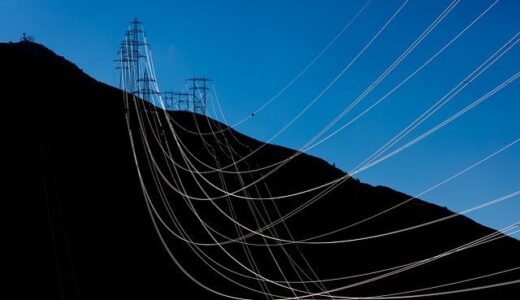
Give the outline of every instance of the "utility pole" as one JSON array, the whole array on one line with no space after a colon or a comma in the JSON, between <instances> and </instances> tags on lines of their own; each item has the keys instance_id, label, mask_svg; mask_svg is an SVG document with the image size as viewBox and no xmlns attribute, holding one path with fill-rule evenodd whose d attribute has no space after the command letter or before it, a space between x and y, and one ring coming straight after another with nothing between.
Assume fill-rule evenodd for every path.
<instances>
[{"instance_id":1,"label":"utility pole","mask_svg":"<svg viewBox=\"0 0 520 300\"><path fill-rule=\"evenodd\" d=\"M186 80L188 83L188 90L191 97L192 111L197 113L206 114L206 107L208 91L209 89L208 84L211 80L205 77L193 77Z\"/></svg>"}]
</instances>

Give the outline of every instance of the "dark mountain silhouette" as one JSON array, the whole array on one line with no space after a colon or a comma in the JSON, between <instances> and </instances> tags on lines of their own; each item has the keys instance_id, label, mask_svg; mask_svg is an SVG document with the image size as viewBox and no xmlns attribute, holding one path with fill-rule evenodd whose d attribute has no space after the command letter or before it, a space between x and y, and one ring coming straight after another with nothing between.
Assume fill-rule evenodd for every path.
<instances>
[{"instance_id":1,"label":"dark mountain silhouette","mask_svg":"<svg viewBox=\"0 0 520 300\"><path fill-rule=\"evenodd\" d=\"M175 266L158 238L145 204L129 140L121 91L92 79L77 67L41 45L30 42L0 44L0 56L2 96L3 178L9 178L3 189L3 207L8 221L2 241L9 253L4 259L14 267L2 268L8 280L4 283L14 299L221 299L192 282ZM300 246L316 272L326 278L372 271L430 257L495 232L463 216L411 231L371 240L332 246ZM505 236L493 242L442 258L437 261L386 279L347 290L345 296L377 295L441 284L520 266L520 241ZM369 185L351 178L325 197L286 222L297 240L353 223L405 200L410 197L385 187ZM211 165L231 163L231 156L244 156L261 143L202 116L185 112L171 112L180 140L203 161ZM311 187L343 175L342 171L315 157L300 155L267 179L272 195L280 195ZM450 210L416 199L389 213L332 237L338 239L355 238L394 230L453 214ZM239 296L262 298L225 282L201 263L184 243L169 238L167 243L188 270L210 286ZM462 294L432 297L436 299L519 299L520 286L517 284ZM240 169L255 168L289 157L295 151L274 145L268 146L238 165ZM138 101L138 109L131 107L129 114L146 183L153 191L152 173L148 171L138 129L137 113L151 117L154 108ZM172 192L170 196L175 204L175 212L194 236L209 242L183 201ZM234 232L234 228L206 202L194 204L207 221L224 232ZM493 277L445 288L452 289L519 279L519 270ZM289 211L318 192L278 201L281 213ZM234 200L235 209L245 224L255 227L246 201ZM276 277L268 257L253 247L266 276ZM180 172L187 189L193 195L202 195L189 174ZM179 128L205 132L212 128L225 129L215 136L196 135ZM237 177L224 175L229 191L239 187ZM182 164L179 152L172 149L174 159ZM215 249L213 258L226 260ZM161 152L155 144L151 143L153 153ZM216 175L207 175L210 181L218 182ZM147 124L146 131L153 142L152 132ZM245 182L251 182L252 176L244 175ZM237 152L228 152L227 143ZM253 238L251 242L261 243L261 239ZM164 166L164 157L156 162ZM347 284L361 280L352 278ZM158 195L151 190L152 199Z\"/></svg>"}]
</instances>

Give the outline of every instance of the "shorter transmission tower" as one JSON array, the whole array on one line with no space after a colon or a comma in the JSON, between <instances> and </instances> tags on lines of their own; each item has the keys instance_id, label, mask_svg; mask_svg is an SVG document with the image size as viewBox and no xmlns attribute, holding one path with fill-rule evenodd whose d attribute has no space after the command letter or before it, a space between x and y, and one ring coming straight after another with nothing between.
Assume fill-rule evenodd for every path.
<instances>
[{"instance_id":1,"label":"shorter transmission tower","mask_svg":"<svg viewBox=\"0 0 520 300\"><path fill-rule=\"evenodd\" d=\"M174 98L177 104L178 108L178 110L191 111L192 111L192 107L190 107L190 94L187 92L175 92L174 94Z\"/></svg>"},{"instance_id":2,"label":"shorter transmission tower","mask_svg":"<svg viewBox=\"0 0 520 300\"><path fill-rule=\"evenodd\" d=\"M174 92L170 91L168 92L162 92L162 96L165 103L165 107L169 110L188 111L193 111L193 106L190 100L191 93L185 92L180 92L182 91Z\"/></svg>"},{"instance_id":3,"label":"shorter transmission tower","mask_svg":"<svg viewBox=\"0 0 520 300\"><path fill-rule=\"evenodd\" d=\"M188 91L186 92L179 91L175 92L170 91L168 92L163 92L162 95L166 108L170 110L188 111L195 112L202 114L206 114L206 104L210 89L208 84L211 80L205 77L193 77L186 80Z\"/></svg>"},{"instance_id":4,"label":"shorter transmission tower","mask_svg":"<svg viewBox=\"0 0 520 300\"><path fill-rule=\"evenodd\" d=\"M188 90L191 96L192 110L194 112L205 114L206 112L206 106L208 93L209 89L208 84L211 80L205 77L193 77L186 80L188 84Z\"/></svg>"},{"instance_id":5,"label":"shorter transmission tower","mask_svg":"<svg viewBox=\"0 0 520 300\"><path fill-rule=\"evenodd\" d=\"M165 108L168 110L179 110L177 103L174 100L174 92L163 92L162 94L162 98L164 102Z\"/></svg>"}]
</instances>

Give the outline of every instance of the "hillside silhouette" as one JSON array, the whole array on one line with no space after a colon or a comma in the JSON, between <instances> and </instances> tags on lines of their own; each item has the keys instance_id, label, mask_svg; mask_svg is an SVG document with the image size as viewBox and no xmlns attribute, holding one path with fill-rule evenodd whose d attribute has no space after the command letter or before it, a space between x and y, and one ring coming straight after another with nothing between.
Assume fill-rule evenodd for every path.
<instances>
[{"instance_id":1,"label":"hillside silhouette","mask_svg":"<svg viewBox=\"0 0 520 300\"><path fill-rule=\"evenodd\" d=\"M157 118L166 125L165 116L150 105L139 100L131 105L129 111L125 108L121 91L93 79L76 66L40 44L27 42L0 44L1 79L3 98L4 175L8 178L3 194L8 223L4 244L10 251L6 259L13 268L5 270L8 280L6 285L18 299L221 299L192 282L173 263L156 233L145 202L133 156L126 121L128 114L139 160L143 162L144 178L148 186L154 186L153 173L147 171L137 115ZM460 246L494 232L464 216L458 217L395 235L339 245L307 245L301 247L317 273L326 278L368 272L424 259ZM465 279L520 266L520 240L504 237L492 242L457 253L386 279L348 289L345 296L371 296L427 287ZM295 239L301 239L354 223L406 200L411 196L381 186L373 186L351 178L320 200L286 222ZM204 163L214 166L216 161L224 166L260 147L262 143L201 115L185 112L169 112L174 128L183 144ZM272 195L284 195L321 184L346 174L321 159L303 153L265 180ZM452 215L451 210L415 199L397 209L351 229L332 235L332 239L353 239L400 229ZM170 237L166 243L193 275L214 288L244 297L262 298L257 295L237 288L221 279L200 262L185 243ZM288 158L296 152L274 144L266 146L237 165L241 169L256 168ZM520 286L517 284L467 293L429 297L435 299L519 299ZM173 191L166 196L177 203L175 212L194 236L207 240L189 209ZM224 232L234 232L234 228L206 202L194 204L208 222ZM520 271L515 271L454 287L461 288L519 279ZM288 212L319 192L278 201L280 213ZM255 227L246 200L234 199L235 210L245 224ZM187 192L201 196L201 191L188 173L181 173ZM234 174L224 174L229 191L241 187ZM153 127L156 122L143 126L151 142L155 139ZM270 266L270 259L258 250L259 265ZM182 156L171 143L173 160L181 162ZM214 135L196 135L192 131L210 132L211 128L219 132ZM150 143L152 153L162 152L155 143ZM222 179L211 173L207 178L214 183ZM276 277L276 272L265 269L265 276ZM257 175L248 175L243 179L250 183ZM207 188L214 197L218 191ZM252 238L251 242L261 243L260 239ZM224 259L215 250L215 258ZM159 196L151 190L152 199Z\"/></svg>"}]
</instances>

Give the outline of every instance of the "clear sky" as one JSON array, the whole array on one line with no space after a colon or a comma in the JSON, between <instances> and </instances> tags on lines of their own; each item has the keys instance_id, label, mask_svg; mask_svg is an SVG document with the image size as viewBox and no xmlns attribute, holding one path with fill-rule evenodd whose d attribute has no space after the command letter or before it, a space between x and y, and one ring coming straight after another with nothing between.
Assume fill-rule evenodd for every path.
<instances>
[{"instance_id":1,"label":"clear sky","mask_svg":"<svg viewBox=\"0 0 520 300\"><path fill-rule=\"evenodd\" d=\"M16 41L24 31L34 36L36 40L72 61L94 78L117 86L113 60L128 21L136 17L143 21L153 52L158 79L162 90L175 90L184 87L184 79L192 75L206 75L213 79L227 119L231 124L251 113L285 85L335 36L366 0L322 0L180 1L170 0L158 1L0 0L0 41ZM434 103L520 30L520 0L501 0L477 23L449 48L415 77L365 116L310 152L347 171L357 165ZM414 195L445 179L520 137L520 79L440 131L392 158L358 175L361 180L376 185L384 185ZM299 148L346 107L414 41L449 4L452 0L411 0L395 20L360 58L317 103L273 143ZM273 104L236 129L260 140L267 140L317 95L358 52L401 4L403 0L374 0L352 26L309 71ZM459 211L520 189L520 142L475 169L423 197L427 200ZM339 124L344 124L396 85L444 45L491 4L495 0L463 0L413 53L349 114ZM409 136L407 141L447 118L520 70L520 42L456 97ZM469 215L481 223L498 229L520 219L520 196Z\"/></svg>"}]
</instances>

